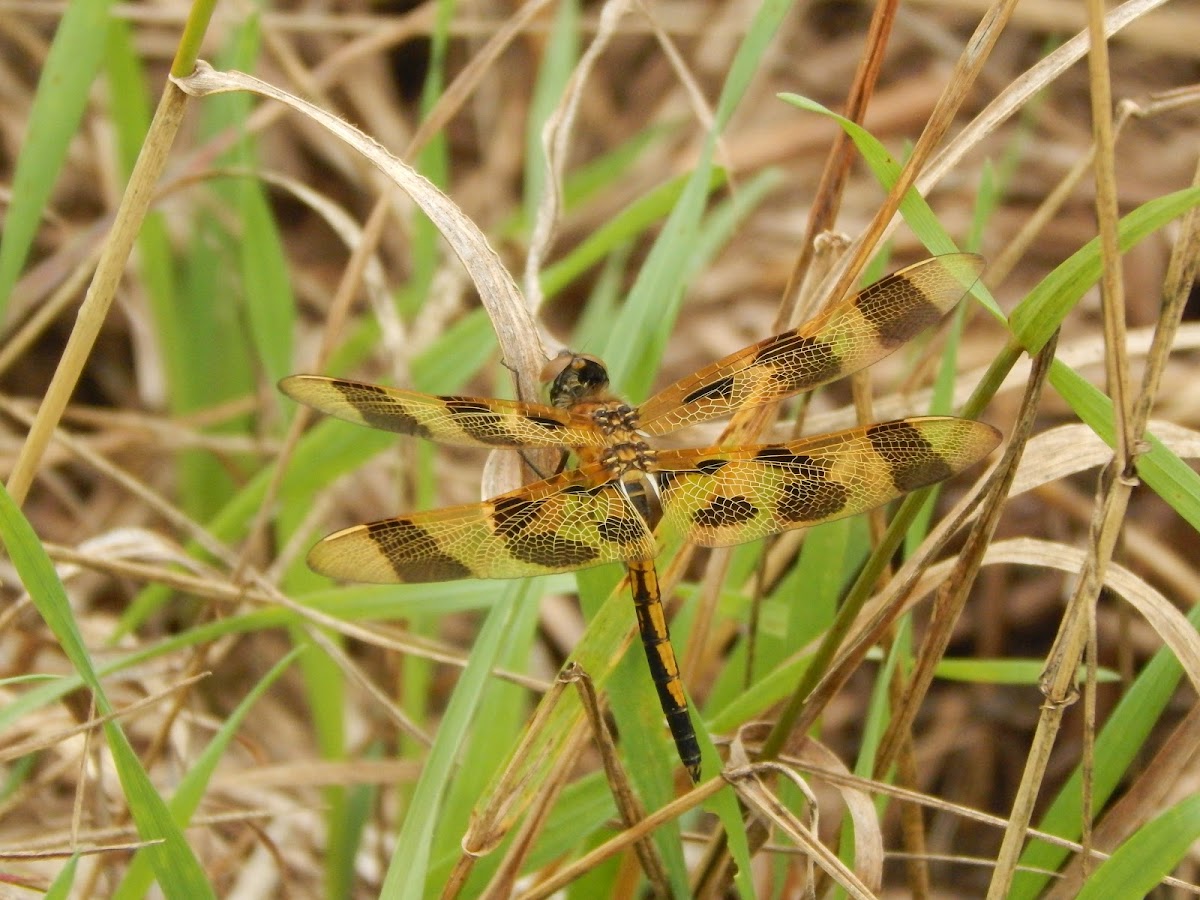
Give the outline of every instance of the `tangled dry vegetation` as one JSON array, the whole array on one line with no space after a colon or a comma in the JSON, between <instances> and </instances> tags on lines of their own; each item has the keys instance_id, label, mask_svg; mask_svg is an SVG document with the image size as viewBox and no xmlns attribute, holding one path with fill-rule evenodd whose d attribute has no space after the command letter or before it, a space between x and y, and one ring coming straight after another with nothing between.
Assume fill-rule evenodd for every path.
<instances>
[{"instance_id":1,"label":"tangled dry vegetation","mask_svg":"<svg viewBox=\"0 0 1200 900\"><path fill-rule=\"evenodd\" d=\"M842 890L853 896L1188 896L1197 890L1198 565L1200 420L1195 303L1200 10L1195 1L1127 3L1108 12L1116 34L1088 68L1086 4L848 3L635 2L482 4L330 3L220 7L206 27L203 4L70 4L0 0L5 230L0 252L0 500L3 795L0 834L4 896L144 896L155 879L168 896L625 896L798 896ZM546 352L564 346L605 355L633 399L804 317L857 282L956 246L983 253L990 267L958 318L870 370L781 413L809 434L941 408L984 418L1007 437L991 461L951 480L896 553L885 548L888 514L817 527L798 539L659 558L685 679L704 738L704 779L694 788L679 769L638 649L624 655L634 620L617 566L529 582L337 586L304 568L304 548L329 530L402 512L476 501L511 477L506 461L300 416L274 387L289 372L322 371L437 393L528 396ZM849 111L905 165L896 167L812 104ZM596 683L554 680L570 654ZM191 71L199 35L213 72L169 83ZM913 181L930 209L900 195Z\"/></svg>"}]
</instances>

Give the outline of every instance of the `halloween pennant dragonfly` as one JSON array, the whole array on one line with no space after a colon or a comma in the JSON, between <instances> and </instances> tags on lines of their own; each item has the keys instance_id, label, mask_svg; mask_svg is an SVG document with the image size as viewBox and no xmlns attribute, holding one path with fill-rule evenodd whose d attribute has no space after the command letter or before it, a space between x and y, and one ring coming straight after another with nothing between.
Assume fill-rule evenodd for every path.
<instances>
[{"instance_id":1,"label":"halloween pennant dragonfly","mask_svg":"<svg viewBox=\"0 0 1200 900\"><path fill-rule=\"evenodd\" d=\"M671 644L656 577L653 527L661 517L694 544L709 547L732 545L868 510L910 491L945 479L985 457L999 443L999 433L989 425L950 417L911 417L782 443L680 450L654 450L648 439L747 407L777 401L867 367L939 320L971 288L983 268L982 258L969 254L950 254L925 260L886 277L797 328L757 342L669 386L635 408L610 395L604 364L590 355L566 354L550 365L549 405L498 399L430 395L316 375L293 375L280 381L281 390L295 400L342 420L458 446L571 449L579 466L484 502L416 513L343 529L318 542L307 557L310 568L332 577L361 582L430 582L468 578L521 578L619 562L628 568L639 628L653 679L682 762L695 782L700 778L700 753Z\"/></svg>"}]
</instances>

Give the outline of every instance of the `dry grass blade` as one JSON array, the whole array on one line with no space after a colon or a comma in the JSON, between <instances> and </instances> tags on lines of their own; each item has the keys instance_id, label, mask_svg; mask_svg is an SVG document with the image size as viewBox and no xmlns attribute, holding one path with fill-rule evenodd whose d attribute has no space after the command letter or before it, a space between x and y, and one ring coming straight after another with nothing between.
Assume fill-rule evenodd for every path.
<instances>
[{"instance_id":1,"label":"dry grass blade","mask_svg":"<svg viewBox=\"0 0 1200 900\"><path fill-rule=\"evenodd\" d=\"M0 749L0 762L10 763L42 749L61 748L71 738L97 729L105 722L133 716L162 702L178 692L190 690L193 685L207 677L209 673L200 673L182 680L161 691L155 692L108 715L90 718L68 729L40 734L28 740L7 745Z\"/></svg>"},{"instance_id":2,"label":"dry grass blade","mask_svg":"<svg viewBox=\"0 0 1200 900\"><path fill-rule=\"evenodd\" d=\"M837 786L840 795L847 808L853 828L854 850L854 869L859 878L873 891L881 891L883 884L885 855L884 838L878 810L867 793L843 784ZM829 749L815 741L808 739L800 755L826 768L839 768L842 764Z\"/></svg>"},{"instance_id":3,"label":"dry grass blade","mask_svg":"<svg viewBox=\"0 0 1200 900\"><path fill-rule=\"evenodd\" d=\"M713 779L700 785L686 795L651 813L635 827L625 831L556 872L535 887L517 895L520 900L543 900L569 884L601 863L632 846L663 825L698 807L725 787L725 782L720 779Z\"/></svg>"},{"instance_id":4,"label":"dry grass blade","mask_svg":"<svg viewBox=\"0 0 1200 900\"><path fill-rule=\"evenodd\" d=\"M250 91L283 103L318 123L361 154L410 196L436 226L470 274L491 317L506 363L516 373L523 396L537 396L537 379L546 358L538 331L513 280L476 225L435 186L372 139L343 120L288 93L250 76L235 72L221 73L201 61L194 74L176 81L182 89L196 97L232 91Z\"/></svg>"},{"instance_id":5,"label":"dry grass blade","mask_svg":"<svg viewBox=\"0 0 1200 900\"><path fill-rule=\"evenodd\" d=\"M1075 674L1091 628L1092 611L1124 522L1134 481L1128 460L1114 455L1101 480L1089 535L1089 553L1047 661L1041 688L1047 697L1038 726L988 895L990 900L997 900L1007 894L1057 732L1066 706L1073 700ZM1200 216L1194 209L1185 220L1185 236L1175 247L1164 306L1159 326L1165 341L1155 344L1159 352L1152 352L1131 422L1132 433L1141 436L1144 432L1170 346L1170 339L1178 325L1192 281L1182 279L1183 274L1197 272L1196 245L1200 238ZM1194 629L1185 624L1185 629L1195 635Z\"/></svg>"},{"instance_id":6,"label":"dry grass blade","mask_svg":"<svg viewBox=\"0 0 1200 900\"><path fill-rule=\"evenodd\" d=\"M1183 667L1184 673L1200 693L1200 635L1169 599L1126 568L1114 564L1107 570L1103 585L1125 600L1147 621ZM1074 574L1084 574L1088 557L1087 551L1048 541L1031 538L1015 538L995 543L989 550L984 564L1013 564L1057 569ZM1077 668L1073 675L1072 684L1079 677Z\"/></svg>"},{"instance_id":7,"label":"dry grass blade","mask_svg":"<svg viewBox=\"0 0 1200 900\"><path fill-rule=\"evenodd\" d=\"M931 611L931 625L916 655L916 666L909 678L902 700L898 703L876 755L875 775L883 778L899 752L899 741L909 733L920 705L933 680L935 667L947 650L953 630L965 605L967 595L977 576L984 555L993 538L1003 504L1013 484L1026 444L1032 431L1045 384L1055 355L1057 340L1051 340L1037 356L1032 377L1025 393L1016 426L1003 455L989 478L980 514L974 523L958 556L953 574L937 589Z\"/></svg>"},{"instance_id":8,"label":"dry grass blade","mask_svg":"<svg viewBox=\"0 0 1200 900\"><path fill-rule=\"evenodd\" d=\"M866 779L813 765L805 764L800 768L809 776L826 780L837 786L853 787L867 793L922 807L934 812L944 813L987 826L993 829L1002 830L1008 822L1005 818L957 804L949 804L932 796L879 781ZM1084 848L1077 842L1066 840L1052 833L1031 829L1030 836L1046 843L1077 853L1083 852ZM1163 880L1163 884L1195 892L1197 886L1182 879L1168 878ZM1110 855L1093 849L1089 854L1094 861L1103 861ZM994 866L994 859L981 860L968 860L974 865ZM787 762L799 765L799 760L789 756ZM957 861L963 861L963 857L953 857ZM1043 874L1056 874L1048 871Z\"/></svg>"},{"instance_id":9,"label":"dry grass blade","mask_svg":"<svg viewBox=\"0 0 1200 900\"><path fill-rule=\"evenodd\" d=\"M848 133L839 130L826 158L806 228L783 295L783 301L775 321L778 329L787 328L794 320L800 299L799 288L802 283L813 279L813 263L818 251L818 237L833 229L840 208L843 190L853 159L853 148ZM894 22L898 2L879 2L875 6L864 48L846 101L844 115L853 122L862 124L870 100L873 96Z\"/></svg>"},{"instance_id":10,"label":"dry grass blade","mask_svg":"<svg viewBox=\"0 0 1200 900\"><path fill-rule=\"evenodd\" d=\"M854 843L854 871L859 880L874 892L880 891L883 884L883 868L885 860L884 838L879 814L868 791L856 785L857 781L832 749L809 736L804 736L797 745L789 746L781 756L790 765L794 765L804 772L813 770L837 772L840 777L829 782L837 790L850 816ZM741 729L738 740L756 744L766 732L762 726L751 726Z\"/></svg>"},{"instance_id":11,"label":"dry grass blade","mask_svg":"<svg viewBox=\"0 0 1200 900\"><path fill-rule=\"evenodd\" d=\"M572 127L591 72L615 35L618 23L630 4L627 0L608 0L601 9L599 30L572 71L567 89L557 107L546 120L542 130L541 141L545 159L545 174L543 189L530 236L524 275L525 292L533 309L540 308L544 299L541 291L540 276L543 259L550 250L561 213L564 171L567 164Z\"/></svg>"},{"instance_id":12,"label":"dry grass blade","mask_svg":"<svg viewBox=\"0 0 1200 900\"><path fill-rule=\"evenodd\" d=\"M153 197L153 186L165 166L168 151L182 120L186 99L183 93L168 84L163 92L154 120L154 127L145 144L107 239L69 341L7 482L7 490L19 504L23 501L52 434L73 392L109 310L134 242Z\"/></svg>"},{"instance_id":13,"label":"dry grass blade","mask_svg":"<svg viewBox=\"0 0 1200 900\"><path fill-rule=\"evenodd\" d=\"M561 676L576 687L593 734L599 747L607 779L612 788L622 823L628 830L646 817L646 811L621 766L613 737L604 719L603 711L592 681L576 663L570 663ZM667 896L670 892L669 882L663 861L652 841L646 839L636 842L634 848L646 876L660 895Z\"/></svg>"},{"instance_id":14,"label":"dry grass blade","mask_svg":"<svg viewBox=\"0 0 1200 900\"><path fill-rule=\"evenodd\" d=\"M222 6L204 45L236 73L187 75L198 27L184 17L215 8L0 0L0 135L8 318L0 325L0 478L27 497L0 519L0 733L10 738L0 832L12 884L83 895L501 897L555 893L786 896L840 891L818 861L859 896L983 896L993 875L1005 897L1075 896L1137 854L1142 877L1187 892L1189 863L1161 838L1166 824L1200 812L1190 781L1200 720L1196 537L1200 522L1200 410L1195 401L1200 328L1187 302L1200 262L1196 143L1195 15L1162 0L1083 4L924 0L912 5L612 0L588 6L523 0L507 10L379 3L368 13L317 0L289 13ZM673 551L679 534L659 534L664 598L706 773L769 758L805 779L795 790L774 767L757 782L685 784L641 653L628 650L635 614L616 568L499 586L472 579L433 585L331 586L299 560L319 532L475 502L530 476L517 456L445 448L298 414L271 384L286 372L318 371L467 399L513 395L533 401L546 344L603 355L630 402L801 320L870 256L879 274L961 246L986 257L988 310L1016 316L965 314L872 367L871 392L838 382L800 398L766 438L747 409L724 440L776 444L873 421L966 408L1012 437L1005 469L948 479L935 510L898 505L878 554L864 520L790 531L771 545ZM1062 740L1037 736L1039 667L1082 571L1084 583L1064 629L1097 636L1084 668L1061 656ZM1039 345L1061 326L1051 384L1038 401L1014 334ZM167 68L191 89L224 93L191 105L164 171L174 113L152 121L159 96L184 104ZM1097 498L1095 473L1113 461L1110 400L1143 489L1129 491L1125 449ZM716 446L716 418L654 449ZM76 55L79 7L114 20ZM564 660L579 660L600 693L555 684ZM109 702L93 713L79 688L96 671ZM141 842L129 822L163 826L166 843ZM1110 276L1101 299L1098 209ZM466 544L456 560L481 573Z\"/></svg>"},{"instance_id":15,"label":"dry grass blade","mask_svg":"<svg viewBox=\"0 0 1200 900\"><path fill-rule=\"evenodd\" d=\"M1120 252L1117 237L1118 210L1115 177L1115 137L1112 121L1112 102L1107 41L1104 32L1104 4L1095 0L1088 0L1089 76L1095 155L1096 205L1102 256L1104 262L1101 290L1106 348L1106 388L1114 403L1116 442L1115 454L1127 470L1132 467L1135 435L1131 429L1129 392L1130 388L1125 329L1126 311Z\"/></svg>"},{"instance_id":16,"label":"dry grass blade","mask_svg":"<svg viewBox=\"0 0 1200 900\"><path fill-rule=\"evenodd\" d=\"M1025 106L1039 92L1055 82L1067 69L1086 54L1089 40L1086 30L1077 34L1012 81L929 165L916 182L919 191L923 194L962 161L963 156L981 143L984 137ZM1104 34L1110 37L1157 8L1166 4L1167 0L1128 0L1108 13L1104 20Z\"/></svg>"},{"instance_id":17,"label":"dry grass blade","mask_svg":"<svg viewBox=\"0 0 1200 900\"><path fill-rule=\"evenodd\" d=\"M1172 801L1171 795L1179 792L1178 786L1194 768L1200 742L1200 706L1194 705L1154 756L1147 763L1142 773L1118 801L1104 815L1091 834L1093 846L1111 852ZM1077 895L1084 879L1086 864L1095 857L1081 848L1081 852L1062 873L1062 878L1047 896L1047 900L1067 900Z\"/></svg>"},{"instance_id":18,"label":"dry grass blade","mask_svg":"<svg viewBox=\"0 0 1200 900\"><path fill-rule=\"evenodd\" d=\"M1012 490L1012 496L1017 496L1076 474L1101 467L1111 458L1111 448L1084 424L1070 424L1043 431L1032 438L1026 455L1017 473ZM1185 459L1200 459L1200 432L1182 428L1168 421L1155 420L1150 423L1153 430L1175 454Z\"/></svg>"},{"instance_id":19,"label":"dry grass blade","mask_svg":"<svg viewBox=\"0 0 1200 900\"><path fill-rule=\"evenodd\" d=\"M895 215L905 194L915 183L949 130L959 108L978 77L992 49L999 38L1016 4L1013 0L1003 0L994 4L986 11L947 80L945 89L895 183L869 225L857 241L838 277L825 294L831 297L843 296L850 291Z\"/></svg>"},{"instance_id":20,"label":"dry grass blade","mask_svg":"<svg viewBox=\"0 0 1200 900\"><path fill-rule=\"evenodd\" d=\"M764 763L743 770L733 769L728 774L742 802L763 818L771 822L798 845L836 883L852 897L869 900L875 896L874 892L850 870L820 841L815 832L816 821L811 827L801 822L782 801L769 790L760 776L767 773L785 778L807 793L802 783L791 769L776 763ZM814 886L810 884L808 890L815 897ZM810 796L810 803L815 804L815 799Z\"/></svg>"}]
</instances>

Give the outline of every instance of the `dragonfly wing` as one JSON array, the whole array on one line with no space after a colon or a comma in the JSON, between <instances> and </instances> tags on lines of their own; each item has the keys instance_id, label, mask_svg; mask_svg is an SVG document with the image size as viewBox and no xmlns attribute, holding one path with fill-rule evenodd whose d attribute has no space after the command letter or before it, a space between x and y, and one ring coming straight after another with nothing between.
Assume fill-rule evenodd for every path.
<instances>
[{"instance_id":1,"label":"dragonfly wing","mask_svg":"<svg viewBox=\"0 0 1200 900\"><path fill-rule=\"evenodd\" d=\"M351 527L324 538L309 552L308 563L315 571L336 578L359 582L388 583L434 582L467 578L515 578L569 571L627 559L653 559L656 544L645 522L628 501L618 482L608 480L604 467L590 466L561 474L485 502L419 513Z\"/></svg>"},{"instance_id":2,"label":"dragonfly wing","mask_svg":"<svg viewBox=\"0 0 1200 900\"><path fill-rule=\"evenodd\" d=\"M354 423L453 445L483 447L598 447L604 442L587 417L547 405L491 398L437 396L361 382L311 375L293 375L280 380L279 388L288 396L323 413Z\"/></svg>"},{"instance_id":3,"label":"dragonfly wing","mask_svg":"<svg viewBox=\"0 0 1200 900\"><path fill-rule=\"evenodd\" d=\"M679 381L655 395L639 407L640 428L650 434L662 434L730 413L741 407L754 406L786 398L867 367L940 320L975 283L983 269L983 258L973 254L949 254L928 259L893 273L799 327L755 343Z\"/></svg>"},{"instance_id":4,"label":"dragonfly wing","mask_svg":"<svg viewBox=\"0 0 1200 900\"><path fill-rule=\"evenodd\" d=\"M988 424L948 417L927 417L892 421L792 442L739 448L660 452L657 476L665 518L691 542L704 546L726 546L866 511L908 492L942 480L984 458L999 442L999 433Z\"/></svg>"}]
</instances>

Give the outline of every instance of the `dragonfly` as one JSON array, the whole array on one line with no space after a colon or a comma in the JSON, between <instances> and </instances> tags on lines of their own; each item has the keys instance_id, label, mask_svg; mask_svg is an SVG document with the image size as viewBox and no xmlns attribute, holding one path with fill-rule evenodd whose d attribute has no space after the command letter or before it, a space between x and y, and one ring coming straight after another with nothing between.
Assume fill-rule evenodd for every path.
<instances>
[{"instance_id":1,"label":"dragonfly","mask_svg":"<svg viewBox=\"0 0 1200 900\"><path fill-rule=\"evenodd\" d=\"M306 559L312 570L340 580L381 583L424 583L468 578L508 579L566 572L614 562L626 566L645 656L677 753L693 782L700 780L701 755L672 645L654 563L657 552L655 528L664 522L691 543L705 547L728 546L870 510L911 491L941 481L981 460L999 444L999 431L978 421L942 416L912 417L777 443L691 449L655 449L653 438L745 408L779 401L868 367L938 321L969 291L984 269L981 256L958 252L930 258L899 270L832 306L803 325L754 343L668 386L635 407L612 394L605 365L594 356L566 352L548 366L548 404L468 396L437 396L345 379L303 374L284 377L279 388L292 399L341 420L446 444L482 448L554 448L574 455L574 466L483 502L414 513L350 527L323 538Z\"/></svg>"}]
</instances>

